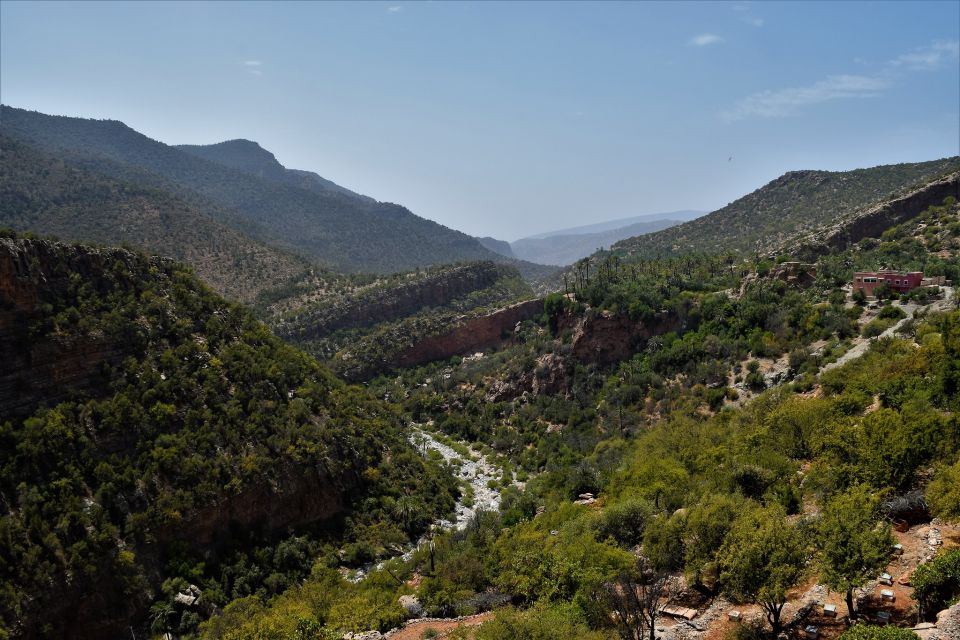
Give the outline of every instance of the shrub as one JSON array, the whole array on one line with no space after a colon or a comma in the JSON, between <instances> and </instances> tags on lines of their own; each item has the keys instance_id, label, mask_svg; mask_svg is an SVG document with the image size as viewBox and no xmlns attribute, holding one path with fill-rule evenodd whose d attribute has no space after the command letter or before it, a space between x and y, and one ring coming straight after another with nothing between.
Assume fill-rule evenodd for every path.
<instances>
[{"instance_id":1,"label":"shrub","mask_svg":"<svg viewBox=\"0 0 960 640\"><path fill-rule=\"evenodd\" d=\"M894 324L894 320L884 319L878 317L865 325L861 331L861 335L866 338L872 338L880 335Z\"/></svg>"},{"instance_id":2,"label":"shrub","mask_svg":"<svg viewBox=\"0 0 960 640\"><path fill-rule=\"evenodd\" d=\"M863 624L857 624L846 631L840 636L839 640L919 640L919 636L911 630L890 626L870 626Z\"/></svg>"},{"instance_id":3,"label":"shrub","mask_svg":"<svg viewBox=\"0 0 960 640\"><path fill-rule=\"evenodd\" d=\"M954 549L940 553L931 560L917 567L911 581L914 587L914 597L920 605L921 616L925 616L937 611L953 602L960 594L960 549Z\"/></svg>"},{"instance_id":4,"label":"shrub","mask_svg":"<svg viewBox=\"0 0 960 640\"><path fill-rule=\"evenodd\" d=\"M637 545L642 541L646 526L653 514L655 508L648 500L641 498L629 498L624 501L607 508L602 515L598 526L600 537L611 537L622 545L630 547Z\"/></svg>"},{"instance_id":5,"label":"shrub","mask_svg":"<svg viewBox=\"0 0 960 640\"><path fill-rule=\"evenodd\" d=\"M955 520L960 519L960 461L952 465L940 468L928 486L926 496L933 513L939 517L949 520Z\"/></svg>"},{"instance_id":6,"label":"shrub","mask_svg":"<svg viewBox=\"0 0 960 640\"><path fill-rule=\"evenodd\" d=\"M906 317L906 314L900 306L888 305L881 309L877 317L883 319L889 319L898 320Z\"/></svg>"}]
</instances>

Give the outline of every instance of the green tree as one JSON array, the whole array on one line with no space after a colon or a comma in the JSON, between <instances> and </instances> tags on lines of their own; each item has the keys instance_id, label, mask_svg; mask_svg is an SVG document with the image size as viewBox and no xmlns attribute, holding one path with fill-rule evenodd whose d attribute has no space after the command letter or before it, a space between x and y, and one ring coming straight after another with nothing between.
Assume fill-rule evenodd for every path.
<instances>
[{"instance_id":1,"label":"green tree","mask_svg":"<svg viewBox=\"0 0 960 640\"><path fill-rule=\"evenodd\" d=\"M850 621L855 618L853 590L875 577L888 562L893 541L888 524L879 522L879 497L865 485L858 485L834 497L827 503L818 527L817 541L821 560L821 578L829 588L844 593Z\"/></svg>"},{"instance_id":2,"label":"green tree","mask_svg":"<svg viewBox=\"0 0 960 640\"><path fill-rule=\"evenodd\" d=\"M704 499L690 510L687 518L683 539L685 566L688 578L697 584L705 584L712 588L718 578L715 559L717 551L722 547L725 538L742 506L742 501L733 496L722 494L713 494Z\"/></svg>"},{"instance_id":3,"label":"green tree","mask_svg":"<svg viewBox=\"0 0 960 640\"><path fill-rule=\"evenodd\" d=\"M725 592L736 600L757 602L762 608L775 636L782 630L781 615L787 600L787 590L795 584L801 576L808 556L807 546L800 531L786 520L783 511L777 507L751 509L737 519L717 557L722 568L721 581Z\"/></svg>"},{"instance_id":4,"label":"green tree","mask_svg":"<svg viewBox=\"0 0 960 640\"><path fill-rule=\"evenodd\" d=\"M960 549L954 549L938 553L933 559L918 566L911 579L914 590L913 597L918 602L921 618L953 602L960 594Z\"/></svg>"},{"instance_id":5,"label":"green tree","mask_svg":"<svg viewBox=\"0 0 960 640\"><path fill-rule=\"evenodd\" d=\"M846 631L840 636L839 640L919 640L919 636L911 630L889 626L870 626L859 624L852 627Z\"/></svg>"},{"instance_id":6,"label":"green tree","mask_svg":"<svg viewBox=\"0 0 960 640\"><path fill-rule=\"evenodd\" d=\"M926 493L926 497L933 513L937 516L947 520L960 520L960 460L951 466L946 466L939 468L936 474L929 484Z\"/></svg>"},{"instance_id":7,"label":"green tree","mask_svg":"<svg viewBox=\"0 0 960 640\"><path fill-rule=\"evenodd\" d=\"M653 519L648 523L643 540L643 551L655 569L670 571L681 568L683 564L684 555L683 534L686 522L686 514L682 511L677 511L671 516L661 515Z\"/></svg>"}]
</instances>

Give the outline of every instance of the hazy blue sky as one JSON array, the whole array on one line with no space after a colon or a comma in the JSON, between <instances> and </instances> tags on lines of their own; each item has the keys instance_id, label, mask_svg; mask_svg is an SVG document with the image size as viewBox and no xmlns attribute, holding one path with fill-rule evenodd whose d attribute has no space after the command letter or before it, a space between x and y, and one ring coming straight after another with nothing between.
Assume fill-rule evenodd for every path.
<instances>
[{"instance_id":1,"label":"hazy blue sky","mask_svg":"<svg viewBox=\"0 0 960 640\"><path fill-rule=\"evenodd\" d=\"M960 154L960 2L748 3L377 3L26 3L0 2L0 98L5 104L57 114L116 119L166 143L207 143L240 137L258 141L288 167L306 169L379 199L402 203L416 213L470 233L512 240L530 233L632 215L687 208L716 209L792 168L844 169Z\"/></svg>"}]
</instances>

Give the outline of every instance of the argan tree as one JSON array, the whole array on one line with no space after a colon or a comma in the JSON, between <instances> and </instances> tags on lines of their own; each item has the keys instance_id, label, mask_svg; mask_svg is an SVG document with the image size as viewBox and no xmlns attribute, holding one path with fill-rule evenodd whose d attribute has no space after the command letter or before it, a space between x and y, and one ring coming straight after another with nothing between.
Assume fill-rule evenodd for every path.
<instances>
[{"instance_id":1,"label":"argan tree","mask_svg":"<svg viewBox=\"0 0 960 640\"><path fill-rule=\"evenodd\" d=\"M817 545L820 551L821 579L830 589L844 593L850 621L856 617L853 599L853 591L875 577L887 565L893 543L889 525L879 521L879 498L865 485L857 485L842 493L836 495L827 502L818 525Z\"/></svg>"},{"instance_id":2,"label":"argan tree","mask_svg":"<svg viewBox=\"0 0 960 640\"><path fill-rule=\"evenodd\" d=\"M787 600L787 590L796 584L803 572L808 555L807 545L800 531L787 521L782 510L777 507L751 509L744 513L734 524L718 556L721 569L722 590L737 601L754 601L761 606L775 638L782 629L781 615Z\"/></svg>"}]
</instances>

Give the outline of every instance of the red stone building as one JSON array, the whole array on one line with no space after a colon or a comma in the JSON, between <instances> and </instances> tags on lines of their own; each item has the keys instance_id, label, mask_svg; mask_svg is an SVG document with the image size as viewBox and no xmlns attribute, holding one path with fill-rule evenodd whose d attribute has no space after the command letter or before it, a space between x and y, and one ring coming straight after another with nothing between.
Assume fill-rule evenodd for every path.
<instances>
[{"instance_id":1,"label":"red stone building","mask_svg":"<svg viewBox=\"0 0 960 640\"><path fill-rule=\"evenodd\" d=\"M924 276L922 272L902 272L885 270L876 272L855 272L853 280L853 291L862 290L866 296L870 297L874 295L874 289L882 284L886 284L891 289L903 293L920 286Z\"/></svg>"}]
</instances>

